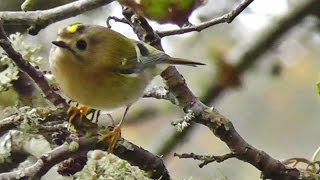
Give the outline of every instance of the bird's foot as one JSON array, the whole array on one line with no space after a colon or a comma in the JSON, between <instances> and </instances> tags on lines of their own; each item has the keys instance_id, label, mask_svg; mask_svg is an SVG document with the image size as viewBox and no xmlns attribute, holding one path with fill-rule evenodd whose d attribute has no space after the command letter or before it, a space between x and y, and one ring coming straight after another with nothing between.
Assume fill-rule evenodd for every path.
<instances>
[{"instance_id":1,"label":"bird's foot","mask_svg":"<svg viewBox=\"0 0 320 180\"><path fill-rule=\"evenodd\" d=\"M69 121L68 130L70 129L71 124L73 124L73 122L76 117L76 116L80 115L79 119L79 123L81 123L83 118L83 117L87 115L89 111L89 108L87 106L81 105L80 107L74 106L70 106L70 107L67 112L67 113L69 117Z\"/></svg>"},{"instance_id":2,"label":"bird's foot","mask_svg":"<svg viewBox=\"0 0 320 180\"><path fill-rule=\"evenodd\" d=\"M106 140L106 139L110 139L110 142L108 148L108 153L112 153L116 146L119 139L120 139L121 135L121 127L123 120L124 120L127 113L131 105L128 105L125 110L124 114L118 125L114 126L115 123L111 115L112 114L108 114L112 121L112 126L110 127L114 127L111 130L105 133L101 133L99 139L100 142Z\"/></svg>"},{"instance_id":3,"label":"bird's foot","mask_svg":"<svg viewBox=\"0 0 320 180\"><path fill-rule=\"evenodd\" d=\"M112 153L115 148L117 143L121 136L121 129L120 125L116 125L118 126L112 127L114 128L110 131L109 132L100 134L101 136L99 137L99 141L103 141L107 139L110 139L110 142L108 148L108 153Z\"/></svg>"}]
</instances>

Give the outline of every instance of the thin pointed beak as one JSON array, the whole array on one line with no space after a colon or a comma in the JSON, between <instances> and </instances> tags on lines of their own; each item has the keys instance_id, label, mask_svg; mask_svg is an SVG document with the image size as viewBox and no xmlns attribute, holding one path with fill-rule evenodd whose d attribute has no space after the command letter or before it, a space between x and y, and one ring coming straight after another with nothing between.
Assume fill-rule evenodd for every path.
<instances>
[{"instance_id":1,"label":"thin pointed beak","mask_svg":"<svg viewBox=\"0 0 320 180\"><path fill-rule=\"evenodd\" d=\"M53 44L61 48L69 49L70 47L63 41L52 41L52 45Z\"/></svg>"},{"instance_id":2,"label":"thin pointed beak","mask_svg":"<svg viewBox=\"0 0 320 180\"><path fill-rule=\"evenodd\" d=\"M56 46L70 51L71 52L75 54L75 51L67 44L63 41L52 41L52 44L56 45Z\"/></svg>"}]
</instances>

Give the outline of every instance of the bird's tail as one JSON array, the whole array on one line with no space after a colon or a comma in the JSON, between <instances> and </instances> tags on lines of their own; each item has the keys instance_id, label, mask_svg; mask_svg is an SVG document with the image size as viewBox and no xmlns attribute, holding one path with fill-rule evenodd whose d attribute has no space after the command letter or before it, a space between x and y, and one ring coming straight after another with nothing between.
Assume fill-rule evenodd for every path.
<instances>
[{"instance_id":1,"label":"bird's tail","mask_svg":"<svg viewBox=\"0 0 320 180\"><path fill-rule=\"evenodd\" d=\"M177 58L171 57L166 60L164 62L168 64L177 65L186 65L196 67L198 65L206 65L206 64L198 62L188 60L180 58Z\"/></svg>"}]
</instances>

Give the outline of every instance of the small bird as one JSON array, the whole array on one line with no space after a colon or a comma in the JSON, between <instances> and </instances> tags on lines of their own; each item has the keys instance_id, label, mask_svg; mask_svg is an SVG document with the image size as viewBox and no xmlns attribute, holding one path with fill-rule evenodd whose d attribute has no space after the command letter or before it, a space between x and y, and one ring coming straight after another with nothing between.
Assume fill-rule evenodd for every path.
<instances>
[{"instance_id":1,"label":"small bird","mask_svg":"<svg viewBox=\"0 0 320 180\"><path fill-rule=\"evenodd\" d=\"M119 124L114 127L112 131L107 134L103 135L101 139L111 138L111 142L107 151L112 152L121 134L121 125L128 111L130 106L142 96L145 89L152 79L169 65L187 65L191 66L204 65L203 63L191 61L183 59L171 57L163 52L158 50L143 42L132 40L117 32L105 27L96 25L76 23L68 26L62 29L58 32L57 38L53 43L50 53L49 59L52 72L61 89L67 96L83 105L79 112L85 115L88 111L88 107L101 110L112 110L117 108L126 106L125 112ZM70 117L69 122L73 119ZM73 113L72 117L76 116Z\"/></svg>"}]
</instances>

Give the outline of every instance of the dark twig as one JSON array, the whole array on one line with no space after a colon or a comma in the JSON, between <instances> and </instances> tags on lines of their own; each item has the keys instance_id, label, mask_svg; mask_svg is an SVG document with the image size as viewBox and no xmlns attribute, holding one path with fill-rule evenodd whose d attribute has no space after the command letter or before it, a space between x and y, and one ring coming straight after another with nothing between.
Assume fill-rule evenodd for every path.
<instances>
[{"instance_id":1,"label":"dark twig","mask_svg":"<svg viewBox=\"0 0 320 180\"><path fill-rule=\"evenodd\" d=\"M130 25L130 21L129 23L126 19L122 18L119 18L114 16L109 16L106 21L107 27L110 28L111 28L111 26L110 21L113 20L116 22L119 22Z\"/></svg>"},{"instance_id":2,"label":"dark twig","mask_svg":"<svg viewBox=\"0 0 320 180\"><path fill-rule=\"evenodd\" d=\"M230 153L223 155L219 156L209 155L199 155L192 153L187 154L189 153L180 154L174 153L174 156L181 158L191 158L197 160L203 161L203 162L199 164L200 169L201 168L208 164L212 162L217 162L219 163L224 161L228 159L236 157L234 153Z\"/></svg>"},{"instance_id":3,"label":"dark twig","mask_svg":"<svg viewBox=\"0 0 320 180\"><path fill-rule=\"evenodd\" d=\"M156 33L159 35L162 39L162 37L175 35L182 34L195 31L199 32L211 26L213 26L222 23L230 23L246 8L255 0L243 0L235 9L224 15L206 22L202 23L198 25L194 25L174 30L162 31Z\"/></svg>"},{"instance_id":4,"label":"dark twig","mask_svg":"<svg viewBox=\"0 0 320 180\"><path fill-rule=\"evenodd\" d=\"M35 35L42 29L53 23L81 14L85 12L102 6L110 3L114 0L81 0L51 9L38 11L31 11L27 12L17 11L10 11L0 12L0 19L6 24L13 24L32 25L28 32L32 35Z\"/></svg>"}]
</instances>

